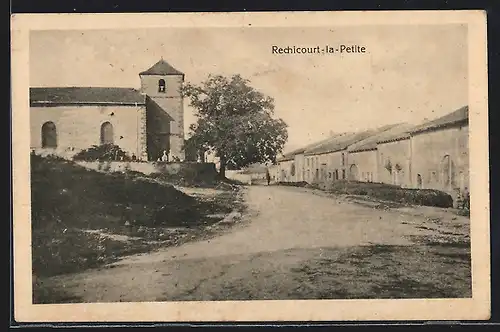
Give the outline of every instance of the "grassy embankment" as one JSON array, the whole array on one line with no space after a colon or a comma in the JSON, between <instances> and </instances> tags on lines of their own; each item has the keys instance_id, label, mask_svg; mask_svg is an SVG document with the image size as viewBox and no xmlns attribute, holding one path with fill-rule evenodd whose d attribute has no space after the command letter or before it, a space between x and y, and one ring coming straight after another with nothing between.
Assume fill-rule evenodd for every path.
<instances>
[{"instance_id":1,"label":"grassy embankment","mask_svg":"<svg viewBox=\"0 0 500 332\"><path fill-rule=\"evenodd\" d=\"M35 295L43 296L43 287L37 287L39 278L81 271L116 261L121 256L150 251L162 247L178 245L186 241L208 236L217 230L216 226L229 212L244 209L238 186L223 181L212 181L208 183L199 183L200 186L216 188L210 196L194 197L181 192L169 183L170 177L157 175L146 176L138 172L114 173L105 173L89 170L64 159L31 155L32 212L32 238L33 268Z\"/></svg>"}]
</instances>

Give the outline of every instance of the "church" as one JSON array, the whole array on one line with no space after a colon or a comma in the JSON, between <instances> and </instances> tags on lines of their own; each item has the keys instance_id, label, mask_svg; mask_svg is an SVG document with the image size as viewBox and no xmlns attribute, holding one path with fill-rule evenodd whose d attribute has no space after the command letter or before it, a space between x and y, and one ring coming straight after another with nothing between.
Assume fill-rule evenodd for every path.
<instances>
[{"instance_id":1,"label":"church","mask_svg":"<svg viewBox=\"0 0 500 332\"><path fill-rule=\"evenodd\" d=\"M185 160L185 154L183 150L184 140L184 105L181 90L185 75L162 59L150 68L139 73L141 89L110 87L30 87L30 110L31 150L50 150L56 153L72 153L100 144L115 144L130 155L144 161L156 161L166 151L174 159Z\"/></svg>"}]
</instances>

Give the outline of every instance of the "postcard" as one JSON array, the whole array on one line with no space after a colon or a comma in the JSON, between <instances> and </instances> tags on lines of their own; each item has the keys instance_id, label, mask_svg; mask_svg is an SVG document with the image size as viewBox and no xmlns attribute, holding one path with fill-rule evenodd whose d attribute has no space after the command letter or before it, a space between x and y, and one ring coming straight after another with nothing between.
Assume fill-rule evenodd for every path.
<instances>
[{"instance_id":1,"label":"postcard","mask_svg":"<svg viewBox=\"0 0 500 332\"><path fill-rule=\"evenodd\" d=\"M436 320L482 320L490 317L490 274L488 122L486 15L481 11L290 12L111 14L24 14L12 16L12 87L14 287L15 319L19 322L208 322Z\"/></svg>"}]
</instances>

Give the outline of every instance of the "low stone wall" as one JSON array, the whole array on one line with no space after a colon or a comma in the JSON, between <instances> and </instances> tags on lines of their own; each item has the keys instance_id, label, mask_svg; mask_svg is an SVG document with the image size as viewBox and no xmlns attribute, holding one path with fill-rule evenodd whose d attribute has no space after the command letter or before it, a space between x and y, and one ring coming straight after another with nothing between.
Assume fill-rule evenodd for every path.
<instances>
[{"instance_id":1,"label":"low stone wall","mask_svg":"<svg viewBox=\"0 0 500 332\"><path fill-rule=\"evenodd\" d=\"M226 170L225 175L228 179L244 183L251 184L251 182L252 178L250 174L243 174L242 171L236 170Z\"/></svg>"},{"instance_id":2,"label":"low stone wall","mask_svg":"<svg viewBox=\"0 0 500 332\"><path fill-rule=\"evenodd\" d=\"M77 161L76 163L89 169L108 172L125 171L127 170L139 172L148 175L154 173L159 173L175 175L181 172L189 172L196 174L206 175L208 177L213 177L217 175L214 163L177 162L168 163L166 162L130 162L116 161L102 162L94 161L90 162L84 161Z\"/></svg>"},{"instance_id":3,"label":"low stone wall","mask_svg":"<svg viewBox=\"0 0 500 332\"><path fill-rule=\"evenodd\" d=\"M253 184L260 183L265 183L266 181L266 177L265 173L245 173L244 171L240 170L226 170L226 178L244 183L250 184L255 183Z\"/></svg>"}]
</instances>

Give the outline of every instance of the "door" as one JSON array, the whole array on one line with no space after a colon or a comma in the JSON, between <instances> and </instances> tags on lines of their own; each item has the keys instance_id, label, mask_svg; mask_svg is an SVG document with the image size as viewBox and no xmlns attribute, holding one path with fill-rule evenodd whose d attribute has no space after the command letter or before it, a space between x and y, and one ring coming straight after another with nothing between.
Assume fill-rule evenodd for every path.
<instances>
[{"instance_id":1,"label":"door","mask_svg":"<svg viewBox=\"0 0 500 332\"><path fill-rule=\"evenodd\" d=\"M357 165L353 164L350 166L349 179L354 180L358 180L358 169Z\"/></svg>"}]
</instances>

